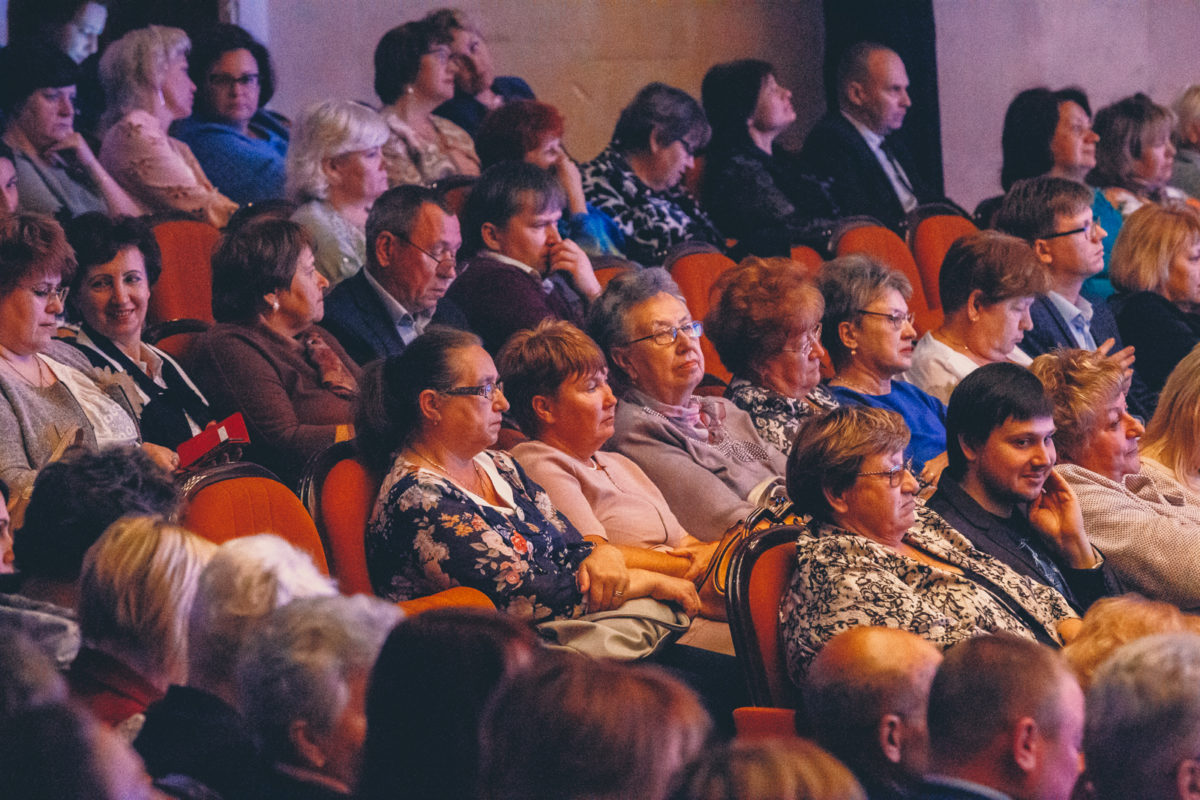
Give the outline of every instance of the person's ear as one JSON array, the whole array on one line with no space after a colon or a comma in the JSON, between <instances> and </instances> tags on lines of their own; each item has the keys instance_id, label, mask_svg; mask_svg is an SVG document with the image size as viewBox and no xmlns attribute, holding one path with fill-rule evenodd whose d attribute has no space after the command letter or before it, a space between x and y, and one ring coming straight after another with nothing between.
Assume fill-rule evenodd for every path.
<instances>
[{"instance_id":1,"label":"person's ear","mask_svg":"<svg viewBox=\"0 0 1200 800\"><path fill-rule=\"evenodd\" d=\"M866 97L866 93L864 85L859 81L850 81L846 87L845 94L846 98L852 106L860 107L865 103Z\"/></svg>"},{"instance_id":2,"label":"person's ear","mask_svg":"<svg viewBox=\"0 0 1200 800\"><path fill-rule=\"evenodd\" d=\"M1041 735L1036 721L1029 717L1022 717L1016 722L1011 731L1013 761L1019 769L1026 773L1032 773L1037 769L1041 759Z\"/></svg>"},{"instance_id":3,"label":"person's ear","mask_svg":"<svg viewBox=\"0 0 1200 800\"><path fill-rule=\"evenodd\" d=\"M531 401L531 406L535 416L544 425L548 426L554 424L556 417L553 406L552 400L544 395L535 395Z\"/></svg>"},{"instance_id":4,"label":"person's ear","mask_svg":"<svg viewBox=\"0 0 1200 800\"><path fill-rule=\"evenodd\" d=\"M487 249L497 252L501 250L501 243L500 228L494 223L490 222L486 222L482 224L480 232L482 242Z\"/></svg>"},{"instance_id":5,"label":"person's ear","mask_svg":"<svg viewBox=\"0 0 1200 800\"><path fill-rule=\"evenodd\" d=\"M984 293L980 289L975 289L969 295L967 300L966 307L968 318L972 323L976 322L979 318L983 309L986 305Z\"/></svg>"},{"instance_id":6,"label":"person's ear","mask_svg":"<svg viewBox=\"0 0 1200 800\"><path fill-rule=\"evenodd\" d=\"M314 769L319 770L325 766L327 758L321 747L312 738L307 720L293 720L288 729L288 737L293 750L302 761Z\"/></svg>"},{"instance_id":7,"label":"person's ear","mask_svg":"<svg viewBox=\"0 0 1200 800\"><path fill-rule=\"evenodd\" d=\"M960 449L968 465L976 463L979 456L979 450L968 443L963 434L958 434L957 439Z\"/></svg>"},{"instance_id":8,"label":"person's ear","mask_svg":"<svg viewBox=\"0 0 1200 800\"><path fill-rule=\"evenodd\" d=\"M649 138L649 150L653 154L664 150L673 143L669 141L664 141L665 136L659 128L653 128Z\"/></svg>"},{"instance_id":9,"label":"person's ear","mask_svg":"<svg viewBox=\"0 0 1200 800\"><path fill-rule=\"evenodd\" d=\"M321 169L326 179L332 182L340 175L340 167L336 158L330 157L321 160Z\"/></svg>"},{"instance_id":10,"label":"person's ear","mask_svg":"<svg viewBox=\"0 0 1200 800\"><path fill-rule=\"evenodd\" d=\"M886 759L893 764L901 763L903 753L904 725L902 718L898 714L891 713L881 716L877 728L877 737L880 748Z\"/></svg>"},{"instance_id":11,"label":"person's ear","mask_svg":"<svg viewBox=\"0 0 1200 800\"><path fill-rule=\"evenodd\" d=\"M267 307L273 311L277 311L280 305L277 292L273 291L262 296Z\"/></svg>"},{"instance_id":12,"label":"person's ear","mask_svg":"<svg viewBox=\"0 0 1200 800\"><path fill-rule=\"evenodd\" d=\"M394 262L393 252L397 242L396 235L388 231L381 231L374 242L375 261L382 267L391 266Z\"/></svg>"},{"instance_id":13,"label":"person's ear","mask_svg":"<svg viewBox=\"0 0 1200 800\"><path fill-rule=\"evenodd\" d=\"M839 339L844 347L848 350L853 351L857 349L858 341L857 342L858 331L852 320L843 320L838 325L837 331Z\"/></svg>"},{"instance_id":14,"label":"person's ear","mask_svg":"<svg viewBox=\"0 0 1200 800\"><path fill-rule=\"evenodd\" d=\"M418 397L418 404L422 417L434 426L440 424L441 420L441 414L438 401L439 395L434 389L426 389L421 392Z\"/></svg>"},{"instance_id":15,"label":"person's ear","mask_svg":"<svg viewBox=\"0 0 1200 800\"><path fill-rule=\"evenodd\" d=\"M1036 256L1044 265L1051 265L1053 258L1050 249L1050 245L1048 240L1039 238L1033 240L1033 248Z\"/></svg>"},{"instance_id":16,"label":"person's ear","mask_svg":"<svg viewBox=\"0 0 1200 800\"><path fill-rule=\"evenodd\" d=\"M1176 769L1176 796L1181 800L1200 800L1200 762L1196 759L1184 759Z\"/></svg>"},{"instance_id":17,"label":"person's ear","mask_svg":"<svg viewBox=\"0 0 1200 800\"><path fill-rule=\"evenodd\" d=\"M631 382L636 382L636 373L629 355L627 348L624 346L615 346L611 348L611 356L613 361L625 374Z\"/></svg>"},{"instance_id":18,"label":"person's ear","mask_svg":"<svg viewBox=\"0 0 1200 800\"><path fill-rule=\"evenodd\" d=\"M835 494L830 488L823 487L822 491L827 503L832 511L840 515L848 512L850 508L850 504L846 501L844 492Z\"/></svg>"}]
</instances>

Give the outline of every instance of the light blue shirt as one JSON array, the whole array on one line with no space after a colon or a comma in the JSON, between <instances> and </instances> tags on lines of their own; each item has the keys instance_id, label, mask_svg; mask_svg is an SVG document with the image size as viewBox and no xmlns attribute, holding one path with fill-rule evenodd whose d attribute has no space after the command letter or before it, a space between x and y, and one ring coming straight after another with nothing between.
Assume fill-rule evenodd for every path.
<instances>
[{"instance_id":1,"label":"light blue shirt","mask_svg":"<svg viewBox=\"0 0 1200 800\"><path fill-rule=\"evenodd\" d=\"M406 346L425 331L434 313L434 308L415 314L411 313L400 304L373 276L370 269L363 269L363 275L367 282L378 295L385 309L392 320L400 337Z\"/></svg>"},{"instance_id":2,"label":"light blue shirt","mask_svg":"<svg viewBox=\"0 0 1200 800\"><path fill-rule=\"evenodd\" d=\"M1094 314L1093 305L1081 295L1074 304L1056 291L1049 291L1046 296L1066 321L1076 345L1081 348L1089 350L1095 350L1097 345L1090 330L1090 324Z\"/></svg>"}]
</instances>

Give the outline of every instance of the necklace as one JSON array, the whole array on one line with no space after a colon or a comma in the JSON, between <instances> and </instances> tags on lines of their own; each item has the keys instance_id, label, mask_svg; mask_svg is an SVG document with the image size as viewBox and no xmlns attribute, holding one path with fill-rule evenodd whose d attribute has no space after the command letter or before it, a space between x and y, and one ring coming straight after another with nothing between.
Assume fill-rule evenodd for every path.
<instances>
[{"instance_id":1,"label":"necklace","mask_svg":"<svg viewBox=\"0 0 1200 800\"><path fill-rule=\"evenodd\" d=\"M429 464L434 467L452 480L457 480L451 472L443 465L428 455L413 448L410 448L412 453ZM483 495L485 484L482 472L477 462L473 459L470 459L473 469L477 484L476 489L476 494Z\"/></svg>"},{"instance_id":2,"label":"necklace","mask_svg":"<svg viewBox=\"0 0 1200 800\"><path fill-rule=\"evenodd\" d=\"M877 395L877 387L869 387L856 381L843 376L838 376L832 381L840 384L845 387L863 394L872 395Z\"/></svg>"},{"instance_id":3,"label":"necklace","mask_svg":"<svg viewBox=\"0 0 1200 800\"><path fill-rule=\"evenodd\" d=\"M952 348L963 352L973 359L978 361L981 365L989 363L989 361L972 349L966 340L959 342L950 337L943 331L937 331L933 336Z\"/></svg>"},{"instance_id":4,"label":"necklace","mask_svg":"<svg viewBox=\"0 0 1200 800\"><path fill-rule=\"evenodd\" d=\"M18 362L13 359L8 349L4 347L0 347L0 360L3 360L8 366L9 370L26 383L35 388L42 388L46 383L43 370L44 366L41 359L35 354L32 357L35 365L36 375L36 380L30 379L22 370L18 365Z\"/></svg>"}]
</instances>

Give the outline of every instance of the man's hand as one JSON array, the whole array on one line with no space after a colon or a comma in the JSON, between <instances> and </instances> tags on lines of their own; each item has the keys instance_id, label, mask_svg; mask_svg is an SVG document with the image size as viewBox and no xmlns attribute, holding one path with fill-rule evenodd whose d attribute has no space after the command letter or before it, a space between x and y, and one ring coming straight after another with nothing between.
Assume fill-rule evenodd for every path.
<instances>
[{"instance_id":1,"label":"man's hand","mask_svg":"<svg viewBox=\"0 0 1200 800\"><path fill-rule=\"evenodd\" d=\"M1042 536L1045 541L1074 569L1090 569L1098 563L1095 551L1086 534L1078 498L1069 485L1055 470L1051 469L1039 497L1030 504L1028 517L1031 524Z\"/></svg>"},{"instance_id":2,"label":"man's hand","mask_svg":"<svg viewBox=\"0 0 1200 800\"><path fill-rule=\"evenodd\" d=\"M590 300L598 297L602 289L595 275L589 258L576 243L567 238L558 242L551 247L549 255L550 272L561 270L571 275L576 288Z\"/></svg>"}]
</instances>

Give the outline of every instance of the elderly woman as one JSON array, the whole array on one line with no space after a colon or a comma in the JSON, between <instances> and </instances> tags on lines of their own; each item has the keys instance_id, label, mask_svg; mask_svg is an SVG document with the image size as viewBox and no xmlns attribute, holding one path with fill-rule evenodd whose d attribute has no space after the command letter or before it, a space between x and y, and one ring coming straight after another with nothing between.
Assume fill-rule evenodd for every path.
<instances>
[{"instance_id":1,"label":"elderly woman","mask_svg":"<svg viewBox=\"0 0 1200 800\"><path fill-rule=\"evenodd\" d=\"M230 199L242 204L283 197L289 133L287 119L265 109L275 90L274 72L268 51L244 29L232 24L217 24L197 34L190 57L190 78L198 88L193 115L172 125L172 134L189 146L206 173Z\"/></svg>"},{"instance_id":2,"label":"elderly woman","mask_svg":"<svg viewBox=\"0 0 1200 800\"><path fill-rule=\"evenodd\" d=\"M759 800L764 797L799 798L806 800L868 800L867 796L853 773L842 762L811 740L799 737L750 739L744 737L706 750L702 757L694 761L674 798L697 798L717 800Z\"/></svg>"},{"instance_id":3,"label":"elderly woman","mask_svg":"<svg viewBox=\"0 0 1200 800\"><path fill-rule=\"evenodd\" d=\"M1186 88L1175 103L1174 109L1177 119L1175 135L1176 151L1170 184L1193 197L1200 197L1200 84L1193 84Z\"/></svg>"},{"instance_id":4,"label":"elderly woman","mask_svg":"<svg viewBox=\"0 0 1200 800\"><path fill-rule=\"evenodd\" d=\"M141 340L151 290L162 269L158 244L148 226L134 218L111 219L94 211L68 222L66 233L79 265L71 287L71 306L82 322L74 343L95 367L129 375L136 386L142 439L173 449L200 432L213 419L206 400L178 363L167 353Z\"/></svg>"},{"instance_id":5,"label":"elderly woman","mask_svg":"<svg viewBox=\"0 0 1200 800\"><path fill-rule=\"evenodd\" d=\"M688 581L638 569L628 570L615 546L590 544L554 506L547 494L506 454L487 450L497 439L502 413L510 408L491 358L473 334L434 326L411 343L401 355L388 358L370 372L356 416L359 446L369 465L386 475L366 533L368 564L375 593L395 601L430 594L459 584L485 592L501 611L538 621L579 616L586 606L593 612L620 606L626 599L644 596L680 602L691 616L700 605L694 586Z\"/></svg>"},{"instance_id":6,"label":"elderly woman","mask_svg":"<svg viewBox=\"0 0 1200 800\"><path fill-rule=\"evenodd\" d=\"M636 464L620 454L600 451L600 447L613 435L616 400L608 386L605 356L591 339L568 321L546 320L534 330L523 330L512 336L498 355L498 367L512 405L510 412L532 439L512 447L512 455L538 484L545 488L556 508L566 516L588 541L613 544L620 550L628 567L642 568L695 580L706 568L714 547L694 539L682 528L659 489Z\"/></svg>"},{"instance_id":7,"label":"elderly woman","mask_svg":"<svg viewBox=\"0 0 1200 800\"><path fill-rule=\"evenodd\" d=\"M61 212L74 216L91 210L112 214L140 214L140 208L101 165L85 138L75 130L75 95L80 76L79 68L71 59L47 44L13 45L0 53L0 71L6 76L0 95L0 107L7 122L3 140L13 151L16 172L22 188L21 210L55 215Z\"/></svg>"},{"instance_id":8,"label":"elderly woman","mask_svg":"<svg viewBox=\"0 0 1200 800\"><path fill-rule=\"evenodd\" d=\"M14 153L8 145L0 141L0 217L7 217L17 212L19 201L18 181Z\"/></svg>"},{"instance_id":9,"label":"elderly woman","mask_svg":"<svg viewBox=\"0 0 1200 800\"><path fill-rule=\"evenodd\" d=\"M820 341L825 300L802 266L789 259L751 257L721 275L712 292L718 297L705 319L705 329L725 366L735 374L724 396L750 415L761 438L785 455L790 452L801 418L836 407L839 403L820 382L820 359L826 355Z\"/></svg>"},{"instance_id":10,"label":"elderly woman","mask_svg":"<svg viewBox=\"0 0 1200 800\"><path fill-rule=\"evenodd\" d=\"M804 421L788 463L788 492L799 513L812 515L812 521L797 542L798 564L781 604L781 634L792 679L801 685L811 659L836 633L860 625L879 625L906 629L942 647L983 633L1003 631L1050 644L1062 644L1078 621L1067 600L1054 590L1022 575L978 549L937 515L916 503L917 484L904 456L909 433L900 415L884 409L847 406Z\"/></svg>"},{"instance_id":11,"label":"elderly woman","mask_svg":"<svg viewBox=\"0 0 1200 800\"><path fill-rule=\"evenodd\" d=\"M802 241L816 227L822 227L839 212L824 185L801 171L797 156L774 147L775 139L797 120L790 90L778 84L773 66L765 61L749 59L715 65L705 75L701 92L705 112L714 132L707 151L701 198L721 232L746 244L750 252L762 255L785 255L794 241Z\"/></svg>"},{"instance_id":12,"label":"elderly woman","mask_svg":"<svg viewBox=\"0 0 1200 800\"><path fill-rule=\"evenodd\" d=\"M905 376L908 381L944 403L948 403L951 393L960 380L979 366L1006 360L1026 367L1033 359L1017 347L1026 332L1034 328L1029 311L1036 296L1045 292L1047 285L1044 268L1027 242L1012 236L994 231L981 231L959 238L948 250L939 272L939 295L945 316L942 325L924 335L914 346L911 365Z\"/></svg>"},{"instance_id":13,"label":"elderly woman","mask_svg":"<svg viewBox=\"0 0 1200 800\"><path fill-rule=\"evenodd\" d=\"M1109 299L1124 345L1135 347L1138 357L1133 367L1153 397L1161 390L1171 370L1200 340L1200 213L1183 203L1169 203L1161 206L1152 204L1135 212L1126 222L1114 248L1111 273L1113 284L1119 291Z\"/></svg>"},{"instance_id":14,"label":"elderly woman","mask_svg":"<svg viewBox=\"0 0 1200 800\"><path fill-rule=\"evenodd\" d=\"M213 256L213 314L218 323L196 340L190 354L189 371L208 398L217 418L241 411L252 441L245 449L245 457L271 468L285 483L294 484L308 458L331 444L352 437L352 403L357 394L358 367L333 337L315 324L323 317L323 292L328 283L315 267L311 238L298 224L287 220L265 219L250 222L224 237Z\"/></svg>"},{"instance_id":15,"label":"elderly woman","mask_svg":"<svg viewBox=\"0 0 1200 800\"><path fill-rule=\"evenodd\" d=\"M621 113L608 147L582 168L583 188L588 202L615 220L625 239L624 254L630 259L648 266L661 264L670 248L683 242L696 241L723 248L725 240L696 200L680 183L686 170L693 166L695 153L707 144L712 131L698 102L682 90L655 82L643 87Z\"/></svg>"},{"instance_id":16,"label":"elderly woman","mask_svg":"<svg viewBox=\"0 0 1200 800\"><path fill-rule=\"evenodd\" d=\"M53 340L76 262L60 226L46 216L19 214L0 220L0 392L5 402L0 403L0 478L8 484L19 501L27 500L37 470L60 455L67 446L79 442L96 449L139 443L140 434L130 402L137 389L124 381L96 374L85 356L69 345ZM162 466L171 470L180 463L175 453L150 443L142 446Z\"/></svg>"},{"instance_id":17,"label":"elderly woman","mask_svg":"<svg viewBox=\"0 0 1200 800\"><path fill-rule=\"evenodd\" d=\"M375 598L360 595L301 599L278 608L263 620L240 653L236 677L239 706L261 741L267 762L273 765L263 794L270 797L349 798L357 782L366 731L366 701L368 678L386 638L403 615L396 606Z\"/></svg>"},{"instance_id":18,"label":"elderly woman","mask_svg":"<svg viewBox=\"0 0 1200 800\"><path fill-rule=\"evenodd\" d=\"M913 292L907 277L868 257L856 255L838 258L823 265L817 280L826 304L822 325L822 343L829 353L836 375L829 385L838 402L890 409L900 414L911 432L905 452L922 484L933 485L945 464L945 403L900 378L912 365L916 330L906 302Z\"/></svg>"},{"instance_id":19,"label":"elderly woman","mask_svg":"<svg viewBox=\"0 0 1200 800\"><path fill-rule=\"evenodd\" d=\"M171 122L191 115L196 85L189 79L187 56L191 42L181 29L153 25L130 32L107 47L100 63L100 78L108 103L101 125L103 132L99 161L148 213L179 212L222 228L238 206L214 187L187 145L167 135Z\"/></svg>"},{"instance_id":20,"label":"elderly woman","mask_svg":"<svg viewBox=\"0 0 1200 800\"><path fill-rule=\"evenodd\" d=\"M376 47L374 88L384 106L382 113L391 135L383 154L390 186L409 183L430 184L453 175L478 176L480 167L470 134L449 120L435 115L433 110L454 96L456 67L451 59L452 34L426 20L394 27L383 36Z\"/></svg>"},{"instance_id":21,"label":"elderly woman","mask_svg":"<svg viewBox=\"0 0 1200 800\"><path fill-rule=\"evenodd\" d=\"M1158 484L1181 492L1189 504L1200 507L1200 345L1182 359L1169 376L1160 395L1158 405L1141 441L1141 461L1143 473L1153 477Z\"/></svg>"},{"instance_id":22,"label":"elderly woman","mask_svg":"<svg viewBox=\"0 0 1200 800\"><path fill-rule=\"evenodd\" d=\"M703 541L714 541L749 516L762 493L783 474L785 460L781 453L761 440L749 415L726 399L693 396L704 375L704 358L698 341L704 326L692 319L676 285L664 270L655 268L617 276L592 306L590 320L592 337L608 355L609 365L622 384L622 399L615 412L615 433L604 448L622 454L637 464L663 493L683 528Z\"/></svg>"},{"instance_id":23,"label":"elderly woman","mask_svg":"<svg viewBox=\"0 0 1200 800\"><path fill-rule=\"evenodd\" d=\"M505 104L485 117L475 136L475 146L484 169L503 161L523 161L549 171L562 187L567 202L557 228L561 236L576 241L588 255L619 255L624 240L621 231L609 216L593 208L585 200L579 168L563 148L564 119L554 106L533 100L518 99Z\"/></svg>"},{"instance_id":24,"label":"elderly woman","mask_svg":"<svg viewBox=\"0 0 1200 800\"><path fill-rule=\"evenodd\" d=\"M1170 481L1162 482L1140 468L1138 440L1144 432L1142 421L1126 411L1127 377L1121 367L1091 350L1058 350L1035 359L1031 368L1054 401L1055 440L1060 461L1058 471L1077 494L1088 535L1126 585L1148 597L1172 602L1185 610L1200 608L1200 591L1194 576L1200 567L1200 508L1194 504Z\"/></svg>"},{"instance_id":25,"label":"elderly woman","mask_svg":"<svg viewBox=\"0 0 1200 800\"><path fill-rule=\"evenodd\" d=\"M301 205L292 216L313 238L318 270L332 286L357 273L366 262L365 225L372 203L387 189L387 175L383 168L382 148L388 137L387 127L374 111L354 101L326 101L309 107L299 119L288 157L288 194Z\"/></svg>"}]
</instances>

